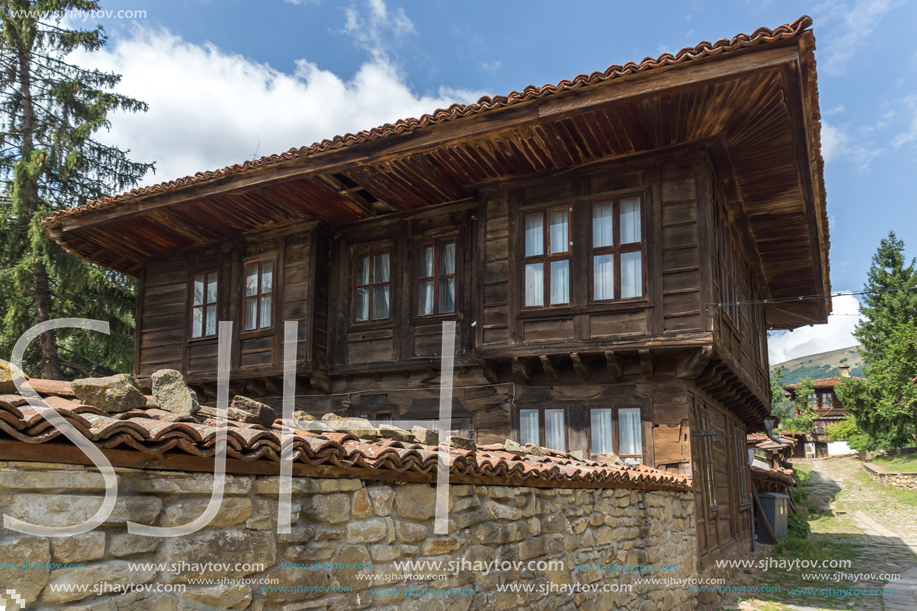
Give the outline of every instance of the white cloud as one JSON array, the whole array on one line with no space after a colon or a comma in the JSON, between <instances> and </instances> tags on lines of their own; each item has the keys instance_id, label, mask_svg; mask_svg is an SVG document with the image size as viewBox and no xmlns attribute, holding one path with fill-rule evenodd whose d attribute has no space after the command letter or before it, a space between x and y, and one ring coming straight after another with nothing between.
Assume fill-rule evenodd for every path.
<instances>
[{"instance_id":1,"label":"white cloud","mask_svg":"<svg viewBox=\"0 0 917 611\"><path fill-rule=\"evenodd\" d=\"M347 8L346 13L346 21L344 32L351 36L360 46L371 53L375 59L383 59L388 57L387 49L390 45L399 43L406 35L417 33L413 24L401 8L390 12L383 0L367 0L365 10L361 12L354 8Z\"/></svg>"},{"instance_id":2,"label":"white cloud","mask_svg":"<svg viewBox=\"0 0 917 611\"><path fill-rule=\"evenodd\" d=\"M843 295L832 298L833 311L826 324L804 327L791 331L774 332L768 339L769 363L773 365L797 358L848 347L859 344L852 333L862 317L859 313L859 303L855 296Z\"/></svg>"},{"instance_id":3,"label":"white cloud","mask_svg":"<svg viewBox=\"0 0 917 611\"><path fill-rule=\"evenodd\" d=\"M816 15L815 25L839 22L836 28L823 40L828 40L824 47L824 54L819 59L819 69L830 75L839 75L846 72L848 61L858 53L864 45L873 39L873 34L884 15L901 2L897 0L855 0L852 7L847 3L830 0L814 8L812 12Z\"/></svg>"},{"instance_id":4,"label":"white cloud","mask_svg":"<svg viewBox=\"0 0 917 611\"><path fill-rule=\"evenodd\" d=\"M909 143L917 141L917 95L912 95L905 98L904 102L910 113L910 124L901 132L892 139L892 144L895 148L899 148Z\"/></svg>"},{"instance_id":5,"label":"white cloud","mask_svg":"<svg viewBox=\"0 0 917 611\"><path fill-rule=\"evenodd\" d=\"M119 38L114 45L92 54L73 58L78 64L123 74L118 91L149 103L150 112L133 115L113 114L111 131L99 137L106 142L130 150L132 160L157 162L157 174L145 177L143 184L151 184L225 166L258 156L277 153L349 132L354 132L408 117L415 117L458 102L475 101L482 93L442 88L434 95L419 95L410 89L403 74L383 56L373 56L347 80L306 59L298 60L295 74L284 73L239 55L227 53L213 45L193 45L166 31L137 28L130 37Z\"/></svg>"},{"instance_id":6,"label":"white cloud","mask_svg":"<svg viewBox=\"0 0 917 611\"><path fill-rule=\"evenodd\" d=\"M872 161L882 153L881 149L875 147L872 138L875 128L864 127L851 134L849 124L837 126L823 120L821 128L821 136L822 154L826 164L841 161L846 161L854 164L861 170L866 169Z\"/></svg>"}]
</instances>

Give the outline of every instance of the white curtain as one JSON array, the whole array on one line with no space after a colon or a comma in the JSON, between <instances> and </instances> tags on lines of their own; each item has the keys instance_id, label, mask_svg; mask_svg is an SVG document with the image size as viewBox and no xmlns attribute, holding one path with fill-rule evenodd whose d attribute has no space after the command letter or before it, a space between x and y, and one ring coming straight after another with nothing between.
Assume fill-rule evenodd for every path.
<instances>
[{"instance_id":1,"label":"white curtain","mask_svg":"<svg viewBox=\"0 0 917 611\"><path fill-rule=\"evenodd\" d=\"M593 205L593 248L605 247L613 245L613 203L601 203Z\"/></svg>"},{"instance_id":2,"label":"white curtain","mask_svg":"<svg viewBox=\"0 0 917 611\"><path fill-rule=\"evenodd\" d=\"M594 300L609 300L614 299L614 255L609 254L607 255L598 255L594 257Z\"/></svg>"},{"instance_id":3,"label":"white curtain","mask_svg":"<svg viewBox=\"0 0 917 611\"><path fill-rule=\"evenodd\" d=\"M564 410L560 409L553 409L551 410L545 410L545 441L544 445L548 448L564 452L566 451L565 442L564 415Z\"/></svg>"},{"instance_id":4,"label":"white curtain","mask_svg":"<svg viewBox=\"0 0 917 611\"><path fill-rule=\"evenodd\" d=\"M640 412L640 408L626 408L618 410L619 444L619 455L642 455L642 442Z\"/></svg>"},{"instance_id":5,"label":"white curtain","mask_svg":"<svg viewBox=\"0 0 917 611\"><path fill-rule=\"evenodd\" d=\"M539 433L539 414L538 410L522 409L520 412L520 443L524 445L527 443L540 444Z\"/></svg>"},{"instance_id":6,"label":"white curtain","mask_svg":"<svg viewBox=\"0 0 917 611\"><path fill-rule=\"evenodd\" d=\"M569 260L563 260L559 261L552 261L550 265L551 275L551 285L550 289L551 297L550 301L552 305L563 304L569 303L570 285L570 279Z\"/></svg>"},{"instance_id":7,"label":"white curtain","mask_svg":"<svg viewBox=\"0 0 917 611\"><path fill-rule=\"evenodd\" d=\"M525 256L536 256L544 254L544 236L543 225L544 219L542 213L526 215L525 222Z\"/></svg>"},{"instance_id":8,"label":"white curtain","mask_svg":"<svg viewBox=\"0 0 917 611\"><path fill-rule=\"evenodd\" d=\"M550 235L551 253L559 253L568 252L569 248L569 239L568 214L566 210L551 211L550 218Z\"/></svg>"},{"instance_id":9,"label":"white curtain","mask_svg":"<svg viewBox=\"0 0 917 611\"><path fill-rule=\"evenodd\" d=\"M638 297L642 296L643 292L642 281L642 253L640 251L621 254L621 291L623 299Z\"/></svg>"},{"instance_id":10,"label":"white curtain","mask_svg":"<svg viewBox=\"0 0 917 611\"><path fill-rule=\"evenodd\" d=\"M621 244L635 243L641 241L640 198L630 198L622 201L620 207L621 239Z\"/></svg>"},{"instance_id":11,"label":"white curtain","mask_svg":"<svg viewBox=\"0 0 917 611\"><path fill-rule=\"evenodd\" d=\"M439 296L439 313L449 313L455 311L455 278L453 277L440 279Z\"/></svg>"},{"instance_id":12,"label":"white curtain","mask_svg":"<svg viewBox=\"0 0 917 611\"><path fill-rule=\"evenodd\" d=\"M433 314L434 290L434 282L431 280L421 282L420 293L419 314L426 315Z\"/></svg>"},{"instance_id":13,"label":"white curtain","mask_svg":"<svg viewBox=\"0 0 917 611\"><path fill-rule=\"evenodd\" d=\"M612 441L612 409L591 409L591 453L604 454L613 452Z\"/></svg>"},{"instance_id":14,"label":"white curtain","mask_svg":"<svg viewBox=\"0 0 917 611\"><path fill-rule=\"evenodd\" d=\"M540 306L544 305L544 263L535 263L525 265L525 306Z\"/></svg>"}]
</instances>

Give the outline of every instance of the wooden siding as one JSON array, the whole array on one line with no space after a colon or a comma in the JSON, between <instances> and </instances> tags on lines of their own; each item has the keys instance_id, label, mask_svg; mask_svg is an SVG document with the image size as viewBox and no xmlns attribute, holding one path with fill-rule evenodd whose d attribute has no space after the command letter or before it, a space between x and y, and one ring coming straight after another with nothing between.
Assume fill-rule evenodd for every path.
<instances>
[{"instance_id":1,"label":"wooden siding","mask_svg":"<svg viewBox=\"0 0 917 611\"><path fill-rule=\"evenodd\" d=\"M191 283L195 274L204 271L217 271L219 275L218 319L233 321L233 349L230 366L235 378L282 376L283 321L300 321L298 358L301 364L311 362L314 352L313 344L318 338L325 346L326 316L316 314L316 300L327 299L327 292L312 290L316 271L316 245L324 240L314 223L297 228L257 234L148 261L143 269L142 297L138 300L137 353L135 373L145 384L156 370L170 368L185 372L192 383L215 381L217 366L217 338L190 338ZM272 324L269 328L246 332L243 328L243 305L244 267L246 260L273 260ZM311 332L316 319L323 325L317 334ZM327 313L327 305L320 303L318 310Z\"/></svg>"}]
</instances>

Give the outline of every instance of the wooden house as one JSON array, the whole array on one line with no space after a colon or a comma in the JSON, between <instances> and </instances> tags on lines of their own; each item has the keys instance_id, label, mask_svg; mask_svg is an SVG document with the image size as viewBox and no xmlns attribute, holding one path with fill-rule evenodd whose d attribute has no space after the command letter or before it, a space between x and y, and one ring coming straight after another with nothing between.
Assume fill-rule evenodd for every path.
<instances>
[{"instance_id":1,"label":"wooden house","mask_svg":"<svg viewBox=\"0 0 917 611\"><path fill-rule=\"evenodd\" d=\"M829 456L828 447L827 426L838 423L846 418L850 412L839 400L835 391L836 386L843 383L844 378L857 379L861 380L866 379L850 376L849 366L840 366L840 376L813 380L813 391L808 398L808 405L816 414L813 428L809 435L809 442L815 445L815 457L825 457ZM783 387L791 401L796 399L795 390L798 384L793 384Z\"/></svg>"},{"instance_id":2,"label":"wooden house","mask_svg":"<svg viewBox=\"0 0 917 611\"><path fill-rule=\"evenodd\" d=\"M605 454L693 476L701 563L748 548L750 540L746 433L761 430L770 405L766 331L826 322L831 300L796 300L796 296L829 294L828 240L811 20L806 17L789 24L562 81L443 110L230 167L136 190L56 214L45 222L45 230L72 254L139 279L135 375L146 382L158 368L180 369L205 399L214 399L216 368L216 320L233 321L232 391L277 403L281 394L283 321L299 321L297 409L351 414L381 421L436 419L442 321L456 321L453 429L484 443L531 442L565 451Z\"/></svg>"}]
</instances>

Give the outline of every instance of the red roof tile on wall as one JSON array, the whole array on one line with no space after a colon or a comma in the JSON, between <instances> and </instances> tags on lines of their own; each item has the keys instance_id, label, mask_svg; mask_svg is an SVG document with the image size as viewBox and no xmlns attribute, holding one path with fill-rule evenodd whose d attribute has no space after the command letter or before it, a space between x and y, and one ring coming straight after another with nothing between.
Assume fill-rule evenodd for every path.
<instances>
[{"instance_id":1,"label":"red roof tile on wall","mask_svg":"<svg viewBox=\"0 0 917 611\"><path fill-rule=\"evenodd\" d=\"M441 453L452 475L485 478L510 478L516 485L554 483L560 486L590 488L621 487L676 490L691 490L691 478L639 465L629 466L577 459L565 453L548 450L546 456L508 454L501 446L479 446L473 451L444 446L429 446L380 438L365 440L346 433L304 431L295 427L294 423L277 420L270 429L257 425L228 421L224 424L202 416L182 416L154 408L111 414L70 399L69 383L59 383L61 395L45 395L46 403L53 406L65 421L102 449L127 449L149 455L161 455L167 465L177 452L200 457L214 457L218 432L227 432L227 457L247 462L262 461L279 462L281 434L293 435L294 462L314 466L331 466L361 471L368 477L374 472L435 474ZM54 461L54 449L70 442L43 417L43 410L34 408L18 395L2 395L0 399L0 439L9 438L24 444L47 444L47 461Z\"/></svg>"}]
</instances>

